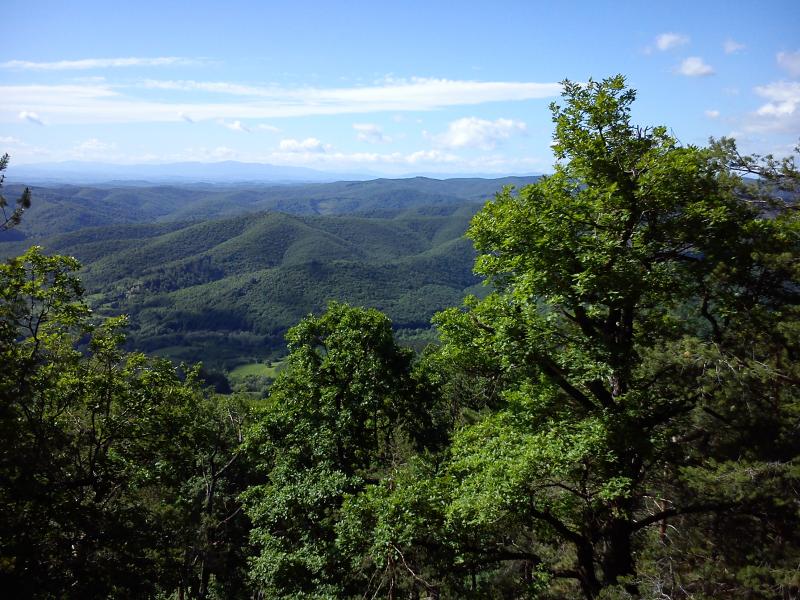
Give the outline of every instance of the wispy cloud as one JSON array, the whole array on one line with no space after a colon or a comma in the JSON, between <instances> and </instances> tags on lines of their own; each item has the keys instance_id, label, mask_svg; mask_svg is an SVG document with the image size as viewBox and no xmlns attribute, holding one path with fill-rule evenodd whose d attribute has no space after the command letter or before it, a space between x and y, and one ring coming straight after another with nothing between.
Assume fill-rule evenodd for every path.
<instances>
[{"instance_id":1,"label":"wispy cloud","mask_svg":"<svg viewBox=\"0 0 800 600\"><path fill-rule=\"evenodd\" d=\"M50 121L61 123L124 123L178 121L184 115L191 115L192 120L272 119L286 117L408 111L422 111L492 102L528 100L558 96L562 84L506 81L474 81L439 79L412 79L371 86L344 88L293 88L229 87L227 93L234 89L245 98L239 99L222 99L212 102L194 99L191 94L168 100L150 100L131 93L137 90L109 85L30 85L0 86L3 105L0 109L0 121L23 110L45 113ZM181 86L175 85L168 89L183 90Z\"/></svg>"},{"instance_id":2,"label":"wispy cloud","mask_svg":"<svg viewBox=\"0 0 800 600\"><path fill-rule=\"evenodd\" d=\"M429 136L437 146L451 148L469 148L492 149L501 141L507 139L513 134L526 131L526 124L523 122L500 118L494 121L485 120L474 117L469 117L456 120L450 123L446 131L438 135Z\"/></svg>"},{"instance_id":3,"label":"wispy cloud","mask_svg":"<svg viewBox=\"0 0 800 600\"><path fill-rule=\"evenodd\" d=\"M112 142L113 143L104 142L96 138L91 138L75 145L73 149L72 155L81 158L86 158L102 156L107 157L108 153L116 149L116 144Z\"/></svg>"},{"instance_id":4,"label":"wispy cloud","mask_svg":"<svg viewBox=\"0 0 800 600\"><path fill-rule=\"evenodd\" d=\"M342 88L286 88L274 86L249 85L227 82L206 82L190 80L146 80L143 84L145 88L190 92L201 91L227 95L262 98L270 100L313 101L323 103L346 102L386 102L394 98L399 102L424 102L426 96L433 107L441 103L452 104L460 94L465 97L465 103L507 100L519 100L551 97L560 94L561 85L557 83L511 82L489 82L427 78L394 79L388 78L381 81L379 85Z\"/></svg>"},{"instance_id":5,"label":"wispy cloud","mask_svg":"<svg viewBox=\"0 0 800 600\"><path fill-rule=\"evenodd\" d=\"M800 129L800 82L778 81L762 86L757 86L755 90L756 94L768 101L748 117L743 126L745 131L759 133L783 133L795 136Z\"/></svg>"},{"instance_id":6,"label":"wispy cloud","mask_svg":"<svg viewBox=\"0 0 800 600\"><path fill-rule=\"evenodd\" d=\"M710 110L706 110L704 113L706 117L713 119L717 119L720 115L720 110L711 109Z\"/></svg>"},{"instance_id":7,"label":"wispy cloud","mask_svg":"<svg viewBox=\"0 0 800 600\"><path fill-rule=\"evenodd\" d=\"M75 60L65 60L49 62L42 62L19 60L12 60L0 63L0 68L19 70L47 71L68 70L86 70L108 68L131 67L176 66L183 66L199 64L201 60L179 57L156 57L152 58L138 57L124 57L122 58L91 58Z\"/></svg>"},{"instance_id":8,"label":"wispy cloud","mask_svg":"<svg viewBox=\"0 0 800 600\"><path fill-rule=\"evenodd\" d=\"M254 128L260 131L266 131L272 133L278 133L282 130L281 129L275 126L268 124L259 124Z\"/></svg>"},{"instance_id":9,"label":"wispy cloud","mask_svg":"<svg viewBox=\"0 0 800 600\"><path fill-rule=\"evenodd\" d=\"M367 167L398 174L431 170L439 171L443 168L452 173L506 173L515 172L520 173L540 170L546 165L544 160L529 156L516 156L512 158L499 154L483 154L477 157L467 158L444 149L426 149L404 152L344 152L329 150L325 152L296 150L289 152L279 149L268 154L253 156L239 156L241 160L339 170L353 168L357 169Z\"/></svg>"},{"instance_id":10,"label":"wispy cloud","mask_svg":"<svg viewBox=\"0 0 800 600\"><path fill-rule=\"evenodd\" d=\"M769 102L758 109L757 114L761 115L778 116L793 115L800 104L800 82L790 82L782 81L756 87L755 90L758 95L769 100Z\"/></svg>"},{"instance_id":11,"label":"wispy cloud","mask_svg":"<svg viewBox=\"0 0 800 600\"><path fill-rule=\"evenodd\" d=\"M800 77L800 50L793 52L779 52L776 57L779 66L788 72L791 77Z\"/></svg>"},{"instance_id":12,"label":"wispy cloud","mask_svg":"<svg viewBox=\"0 0 800 600\"><path fill-rule=\"evenodd\" d=\"M671 32L665 32L655 37L655 44L658 50L665 51L675 48L682 45L688 44L690 40L688 36L682 34Z\"/></svg>"},{"instance_id":13,"label":"wispy cloud","mask_svg":"<svg viewBox=\"0 0 800 600\"><path fill-rule=\"evenodd\" d=\"M392 141L392 138L384 133L378 125L369 123L357 123L352 125L357 133L357 140L363 142L375 144L382 143L388 143Z\"/></svg>"},{"instance_id":14,"label":"wispy cloud","mask_svg":"<svg viewBox=\"0 0 800 600\"><path fill-rule=\"evenodd\" d=\"M726 54L732 54L740 51L745 49L747 46L730 38L728 38L723 44L723 49Z\"/></svg>"},{"instance_id":15,"label":"wispy cloud","mask_svg":"<svg viewBox=\"0 0 800 600\"><path fill-rule=\"evenodd\" d=\"M18 117L20 120L24 120L41 126L45 124L41 118L36 112L28 111L22 110L24 111L19 112Z\"/></svg>"},{"instance_id":16,"label":"wispy cloud","mask_svg":"<svg viewBox=\"0 0 800 600\"><path fill-rule=\"evenodd\" d=\"M318 138L310 137L303 140L289 139L280 140L279 147L281 151L291 153L318 153L325 152L331 148L331 145L323 144Z\"/></svg>"},{"instance_id":17,"label":"wispy cloud","mask_svg":"<svg viewBox=\"0 0 800 600\"><path fill-rule=\"evenodd\" d=\"M143 88L153 89L189 92L202 91L207 92L243 96L271 96L275 94L275 88L264 87L226 82L208 82L189 80L166 80L146 79L141 84Z\"/></svg>"},{"instance_id":18,"label":"wispy cloud","mask_svg":"<svg viewBox=\"0 0 800 600\"><path fill-rule=\"evenodd\" d=\"M179 110L178 115L178 116L185 121L192 124L196 122L195 121L192 117L185 113Z\"/></svg>"},{"instance_id":19,"label":"wispy cloud","mask_svg":"<svg viewBox=\"0 0 800 600\"><path fill-rule=\"evenodd\" d=\"M243 98L225 98L212 102L198 100L191 95L168 101L147 99L134 94L138 90L109 85L34 85L0 86L3 105L0 109L0 120L8 118L8 112L27 110L47 115L49 122L61 123L160 122L181 120L180 114L190 115L193 120L269 119L287 117L385 112L424 111L454 106L475 105L489 102L530 100L557 96L562 89L559 83L484 81L415 78L407 80L390 81L380 85L344 88L295 88L240 86L233 84L187 82L160 82L166 89L191 91L199 85L226 95L239 95Z\"/></svg>"},{"instance_id":20,"label":"wispy cloud","mask_svg":"<svg viewBox=\"0 0 800 600\"><path fill-rule=\"evenodd\" d=\"M245 133L249 133L251 130L240 121L236 119L235 121L229 122L222 121L221 124L233 131L241 132Z\"/></svg>"},{"instance_id":21,"label":"wispy cloud","mask_svg":"<svg viewBox=\"0 0 800 600\"><path fill-rule=\"evenodd\" d=\"M711 66L704 62L702 58L698 57L689 57L683 60L676 70L678 73L685 76L694 77L708 76L714 74L714 70Z\"/></svg>"}]
</instances>

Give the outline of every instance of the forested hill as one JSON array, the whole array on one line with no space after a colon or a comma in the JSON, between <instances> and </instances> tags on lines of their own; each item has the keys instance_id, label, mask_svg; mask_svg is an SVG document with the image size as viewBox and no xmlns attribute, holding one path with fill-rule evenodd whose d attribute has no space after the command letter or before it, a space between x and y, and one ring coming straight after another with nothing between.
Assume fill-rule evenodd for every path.
<instances>
[{"instance_id":1,"label":"forested hill","mask_svg":"<svg viewBox=\"0 0 800 600\"><path fill-rule=\"evenodd\" d=\"M81 278L95 312L102 315L128 314L131 322L128 331L130 347L192 362L202 361L211 368L230 368L236 364L284 354L284 332L310 312L322 310L330 299L377 308L391 315L401 336L423 338L434 312L458 303L478 281L471 271L474 255L471 243L462 236L479 204L466 202L459 206L453 201L441 206L397 211L390 217L291 215L271 211L217 219L128 224L88 228L35 239L47 252L75 256L84 266ZM131 204L155 208L154 189L143 194L130 190ZM7 256L22 253L31 240L0 244Z\"/></svg>"},{"instance_id":2,"label":"forested hill","mask_svg":"<svg viewBox=\"0 0 800 600\"><path fill-rule=\"evenodd\" d=\"M466 178L441 180L422 177L404 179L382 179L321 184L285 185L211 186L207 185L175 186L110 185L101 187L53 186L32 188L34 202L22 224L13 231L0 233L0 241L23 238L33 242L48 236L89 227L162 221L201 220L269 210L298 215L339 215L343 214L386 215L421 206L456 206L484 202L505 186L521 187L535 181L538 177L509 177L497 179ZM21 186L7 185L7 189L12 197L21 191Z\"/></svg>"}]
</instances>

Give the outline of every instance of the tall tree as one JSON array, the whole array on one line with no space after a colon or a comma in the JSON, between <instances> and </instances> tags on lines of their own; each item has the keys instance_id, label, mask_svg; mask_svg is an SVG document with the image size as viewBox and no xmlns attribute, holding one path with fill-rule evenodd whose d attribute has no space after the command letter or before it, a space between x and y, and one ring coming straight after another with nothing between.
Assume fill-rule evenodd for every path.
<instances>
[{"instance_id":1,"label":"tall tree","mask_svg":"<svg viewBox=\"0 0 800 600\"><path fill-rule=\"evenodd\" d=\"M630 121L635 94L620 76L584 85L564 82L564 106L553 104L555 173L517 192L506 188L475 217L468 232L480 254L475 268L496 290L487 297L438 315L443 344L437 362L450 365L450 376L479 386L449 386L459 405L485 410L455 432L447 461L372 493L373 503L362 511L404 557L436 557L429 549L438 536L439 554L451 557L426 578L427 586L442 593L483 595L537 593L543 597L621 595L631 597L661 589L670 596L766 598L796 588L798 503L800 391L798 299L800 224L793 206L780 196L765 197L763 184L744 181L730 169L738 160L726 142L707 149L679 145L665 127L638 127ZM793 166L750 160L768 172L791 178ZM389 510L404 498L410 500L405 516ZM754 548L741 548L742 539L753 540Z\"/></svg>"},{"instance_id":2,"label":"tall tree","mask_svg":"<svg viewBox=\"0 0 800 600\"><path fill-rule=\"evenodd\" d=\"M379 482L415 429L414 384L411 377L411 351L396 346L389 319L377 311L331 303L324 315L307 317L287 333L289 351L287 366L270 389L269 404L250 433L248 444L264 471L264 483L250 488L244 495L246 509L253 522L252 538L259 552L252 562L252 577L269 597L346 597L358 592L366 581L364 574L352 569L337 544L337 529L345 496L359 493L369 482Z\"/></svg>"}]
</instances>

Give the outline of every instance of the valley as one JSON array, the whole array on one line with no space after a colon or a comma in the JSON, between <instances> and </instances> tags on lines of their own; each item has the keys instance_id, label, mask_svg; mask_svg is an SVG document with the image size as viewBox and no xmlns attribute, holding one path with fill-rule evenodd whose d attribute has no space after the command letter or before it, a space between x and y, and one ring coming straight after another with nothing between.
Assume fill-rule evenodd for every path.
<instances>
[{"instance_id":1,"label":"valley","mask_svg":"<svg viewBox=\"0 0 800 600\"><path fill-rule=\"evenodd\" d=\"M129 315L127 348L190 363L201 362L210 370L227 373L238 366L276 359L285 354L284 333L307 314L322 311L331 299L379 309L392 318L398 339L419 351L434 338L429 321L435 312L459 304L465 295L485 292L472 269L475 254L464 233L472 216L489 197L507 185L523 185L537 178L469 179L438 180L421 178L250 187L172 186L34 187L34 202L23 223L0 239L0 256L20 255L31 244L41 245L47 253L75 256L83 265L81 277L89 302L98 317Z\"/></svg>"}]
</instances>

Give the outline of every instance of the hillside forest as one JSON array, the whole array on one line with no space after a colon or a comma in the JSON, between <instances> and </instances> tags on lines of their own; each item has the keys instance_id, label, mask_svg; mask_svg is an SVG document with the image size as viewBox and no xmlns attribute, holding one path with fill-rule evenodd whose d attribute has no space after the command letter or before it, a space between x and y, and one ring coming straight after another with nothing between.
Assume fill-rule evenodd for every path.
<instances>
[{"instance_id":1,"label":"hillside forest","mask_svg":"<svg viewBox=\"0 0 800 600\"><path fill-rule=\"evenodd\" d=\"M582 84L565 81L561 101L553 104L553 173L538 178L381 180L288 186L3 186L0 249L0 587L9 598L300 599L366 598L411 599L800 599L800 223L797 207L800 179L795 157L742 155L733 139L712 140L704 147L680 144L665 126L640 126L631 121L636 93L618 76Z\"/></svg>"}]
</instances>

